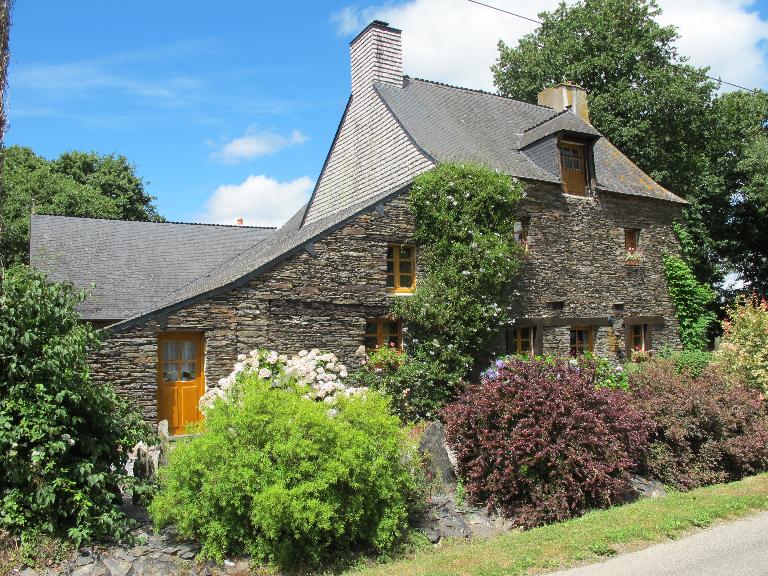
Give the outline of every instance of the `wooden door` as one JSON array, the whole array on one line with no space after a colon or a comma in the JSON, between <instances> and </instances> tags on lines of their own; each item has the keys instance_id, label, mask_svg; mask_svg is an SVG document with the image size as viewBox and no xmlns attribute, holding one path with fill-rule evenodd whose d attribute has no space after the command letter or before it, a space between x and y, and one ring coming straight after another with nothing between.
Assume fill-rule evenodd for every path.
<instances>
[{"instance_id":1,"label":"wooden door","mask_svg":"<svg viewBox=\"0 0 768 576\"><path fill-rule=\"evenodd\" d=\"M169 333L160 334L158 340L158 421L167 420L170 435L185 433L187 424L197 422L201 419L198 402L204 391L203 346L202 334L196 333Z\"/></svg>"},{"instance_id":2,"label":"wooden door","mask_svg":"<svg viewBox=\"0 0 768 576\"><path fill-rule=\"evenodd\" d=\"M563 187L565 193L576 195L585 195L587 183L587 169L585 151L585 145L560 141L560 148L561 168Z\"/></svg>"}]
</instances>

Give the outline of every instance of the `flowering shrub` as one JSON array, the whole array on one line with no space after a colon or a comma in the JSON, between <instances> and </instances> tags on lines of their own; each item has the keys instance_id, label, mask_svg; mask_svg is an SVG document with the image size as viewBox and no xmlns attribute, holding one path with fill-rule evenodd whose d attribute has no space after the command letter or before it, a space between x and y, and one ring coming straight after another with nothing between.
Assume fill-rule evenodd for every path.
<instances>
[{"instance_id":1,"label":"flowering shrub","mask_svg":"<svg viewBox=\"0 0 768 576\"><path fill-rule=\"evenodd\" d=\"M200 556L221 560L225 555L246 553L259 561L271 561L284 567L307 568L362 548L380 552L390 549L406 532L409 510L418 493L418 456L400 428L398 419L390 414L387 400L374 391L351 391L337 380L344 370L333 357L313 350L290 359L259 351L239 360L235 376L226 384L224 393L207 404L205 428L199 435L179 441L160 474L160 489L149 509L158 526L174 524L181 535L198 539L202 545Z\"/></svg>"},{"instance_id":2,"label":"flowering shrub","mask_svg":"<svg viewBox=\"0 0 768 576\"><path fill-rule=\"evenodd\" d=\"M653 426L650 451L643 465L648 473L666 483L681 489L689 489L708 484L731 481L768 469L768 413L765 400L761 393L742 384L730 383L713 367L706 368L698 377L678 369L673 360L658 358L630 377L630 387L636 409L652 416Z\"/></svg>"},{"instance_id":3,"label":"flowering shrub","mask_svg":"<svg viewBox=\"0 0 768 576\"><path fill-rule=\"evenodd\" d=\"M365 388L345 386L342 381L348 374L346 366L340 363L333 353L321 353L317 348L309 351L303 350L290 358L286 355L279 355L276 351L255 350L246 355L239 355L233 370L230 374L218 381L218 386L207 391L200 400L200 408L205 414L211 407L217 398L227 399L234 388L239 376L255 375L264 380L269 380L275 387L294 388L298 386L307 386L305 396L312 399L321 400L329 404L335 404L338 394L347 396L366 392Z\"/></svg>"},{"instance_id":4,"label":"flowering shrub","mask_svg":"<svg viewBox=\"0 0 768 576\"><path fill-rule=\"evenodd\" d=\"M470 386L460 398L443 410L447 439L457 456L459 472L463 480L468 500L498 508L518 525L531 526L579 515L590 508L608 506L625 496L629 489L629 473L641 459L647 446L649 424L643 413L633 408L628 393L623 390L599 385L599 373L593 361L586 359L580 363L558 358L536 359L513 357L498 362L482 376L480 384Z\"/></svg>"},{"instance_id":5,"label":"flowering shrub","mask_svg":"<svg viewBox=\"0 0 768 576\"><path fill-rule=\"evenodd\" d=\"M0 283L0 468L0 528L26 540L35 533L64 537L78 544L84 541L122 537L128 530L127 518L116 508L119 483L126 480L125 465L130 448L140 439L148 439L149 430L138 413L116 394L111 385L92 382L87 361L88 353L99 345L99 335L87 324L82 323L75 307L83 297L66 285L48 283L43 275L23 266L7 270Z\"/></svg>"},{"instance_id":6,"label":"flowering shrub","mask_svg":"<svg viewBox=\"0 0 768 576\"><path fill-rule=\"evenodd\" d=\"M477 361L484 358L498 334L499 327L507 323L512 281L520 267L525 248L515 240L515 226L517 206L524 195L524 187L517 179L477 164L442 164L415 178L409 197L410 207L416 222L415 237L421 248L421 260L426 272L411 297L397 299L393 304L393 313L406 322L412 340L409 347L417 358L432 359L443 364L443 372L453 372L452 380L467 376Z\"/></svg>"},{"instance_id":7,"label":"flowering shrub","mask_svg":"<svg viewBox=\"0 0 768 576\"><path fill-rule=\"evenodd\" d=\"M400 417L403 422L411 422L435 417L444 404L455 397L462 384L461 380L456 375L457 370L446 369L446 362L441 361L419 351L415 354L409 354L393 347L381 347L370 353L365 364L357 371L351 374L349 380L361 386L378 390L389 397L393 412Z\"/></svg>"},{"instance_id":8,"label":"flowering shrub","mask_svg":"<svg viewBox=\"0 0 768 576\"><path fill-rule=\"evenodd\" d=\"M714 355L715 362L726 370L732 377L768 394L768 301L754 295L750 298L739 297L728 310L729 319L722 321L723 335L720 346Z\"/></svg>"}]
</instances>

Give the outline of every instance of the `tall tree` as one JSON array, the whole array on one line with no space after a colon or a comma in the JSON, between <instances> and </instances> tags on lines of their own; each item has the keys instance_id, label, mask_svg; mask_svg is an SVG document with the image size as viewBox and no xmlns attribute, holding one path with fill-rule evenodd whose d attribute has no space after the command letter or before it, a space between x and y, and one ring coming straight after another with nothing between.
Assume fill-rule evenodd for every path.
<instances>
[{"instance_id":1,"label":"tall tree","mask_svg":"<svg viewBox=\"0 0 768 576\"><path fill-rule=\"evenodd\" d=\"M2 227L0 238L0 262L6 266L27 262L30 216L33 212L60 215L135 220L162 220L153 204L153 198L144 191L144 185L124 156L103 156L93 153L69 152L50 162L28 148L13 145L2 152L5 169L3 179L4 195L0 201L0 223Z\"/></svg>"},{"instance_id":2,"label":"tall tree","mask_svg":"<svg viewBox=\"0 0 768 576\"><path fill-rule=\"evenodd\" d=\"M707 78L708 69L691 66L676 50L677 30L672 26L661 26L655 19L661 12L654 0L583 0L572 5L561 4L555 11L538 14L543 24L513 47L499 42L499 60L492 68L496 85L501 94L534 102L539 91L560 81L572 81L588 89L591 122L645 171L665 187L690 201L682 236L684 249L698 277L714 285L730 270L746 268L743 264L750 253L741 237L732 233L737 211L738 189L725 183L736 183L739 171L756 171L757 147L745 143L762 127L755 113L735 124L730 111L739 103L716 95L717 83ZM735 150L740 154L752 149L755 159L750 165L741 162L741 156L724 163L717 160L724 150ZM755 210L750 207L743 219L755 218Z\"/></svg>"}]
</instances>

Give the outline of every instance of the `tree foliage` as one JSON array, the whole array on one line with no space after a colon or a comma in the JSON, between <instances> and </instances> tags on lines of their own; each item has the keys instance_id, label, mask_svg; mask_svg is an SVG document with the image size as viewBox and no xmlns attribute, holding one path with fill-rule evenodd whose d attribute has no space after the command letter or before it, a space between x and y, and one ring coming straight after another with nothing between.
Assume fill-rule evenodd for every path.
<instances>
[{"instance_id":1,"label":"tree foliage","mask_svg":"<svg viewBox=\"0 0 768 576\"><path fill-rule=\"evenodd\" d=\"M29 148L13 146L3 150L3 196L0 200L0 222L2 229L0 240L0 263L6 266L27 262L30 220L30 213L135 220L161 220L153 203L153 198L146 193L143 182L135 173L134 167L122 156L80 152L66 152L55 160L49 161L37 155Z\"/></svg>"},{"instance_id":2,"label":"tree foliage","mask_svg":"<svg viewBox=\"0 0 768 576\"><path fill-rule=\"evenodd\" d=\"M723 328L723 336L719 347L714 354L715 363L734 380L761 391L768 396L768 300L754 296L748 298L739 296L728 309L728 318L722 322Z\"/></svg>"},{"instance_id":3,"label":"tree foliage","mask_svg":"<svg viewBox=\"0 0 768 576\"><path fill-rule=\"evenodd\" d=\"M515 179L479 165L443 164L415 178L410 194L410 206L416 220L416 240L422 248L421 257L426 273L411 297L397 300L393 308L396 315L406 322L414 354L441 359L443 366L451 372L463 375L491 349L499 327L507 321L511 282L519 268L523 251L521 246L514 241L514 228L517 205L524 195L524 187Z\"/></svg>"},{"instance_id":4,"label":"tree foliage","mask_svg":"<svg viewBox=\"0 0 768 576\"><path fill-rule=\"evenodd\" d=\"M46 283L45 276L19 265L7 271L2 281L0 296L0 373L3 377L0 392L0 501L0 527L18 536L36 532L68 537L78 542L121 535L125 527L124 517L115 507L118 484L125 475L124 467L130 447L146 436L147 426L109 384L97 384L90 379L87 355L100 342L97 334L89 325L81 322L74 308L83 294L75 294L68 285Z\"/></svg>"},{"instance_id":5,"label":"tree foliage","mask_svg":"<svg viewBox=\"0 0 768 576\"><path fill-rule=\"evenodd\" d=\"M500 42L498 62L492 67L496 86L506 96L534 102L538 92L561 81L572 81L587 89L591 120L594 126L659 183L690 201L686 216L690 241L684 248L698 278L715 285L729 270L741 272L747 281L758 287L768 285L768 267L765 214L766 123L768 108L765 93L716 94L718 84L706 77L708 69L691 66L674 46L679 34L673 26L661 26L656 19L661 12L654 0L581 0L538 15L544 24L513 47Z\"/></svg>"}]
</instances>

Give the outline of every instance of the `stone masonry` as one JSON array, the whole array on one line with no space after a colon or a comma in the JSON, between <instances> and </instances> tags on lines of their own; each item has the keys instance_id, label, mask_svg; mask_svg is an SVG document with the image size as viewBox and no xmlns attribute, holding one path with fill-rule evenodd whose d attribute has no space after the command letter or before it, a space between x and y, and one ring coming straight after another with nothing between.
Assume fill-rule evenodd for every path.
<instances>
[{"instance_id":1,"label":"stone masonry","mask_svg":"<svg viewBox=\"0 0 768 576\"><path fill-rule=\"evenodd\" d=\"M664 277L660 254L678 249L671 223L680 216L677 205L639 197L602 193L593 198L565 196L557 185L529 184L522 209L527 219L530 250L515 286L512 309L517 325L538 325L540 352L568 354L570 325L575 322L595 326L594 352L619 359L624 348L624 324L634 318L653 319L653 347L680 345ZM414 222L407 205L406 194L387 202L383 216L374 210L360 215L315 243L315 256L303 251L281 262L246 285L223 294L203 299L168 315L165 330L203 332L205 343L205 374L207 386L213 386L230 372L238 354L260 347L290 354L313 347L335 352L346 363L355 366L354 352L363 343L365 319L387 316L392 297L385 289L387 244L413 242ZM120 392L136 400L150 421L157 417L157 335L164 330L157 317L112 335L92 358L93 374L99 379L113 382ZM624 228L640 228L641 265L629 267L624 260ZM496 353L505 351L502 343Z\"/></svg>"}]
</instances>

